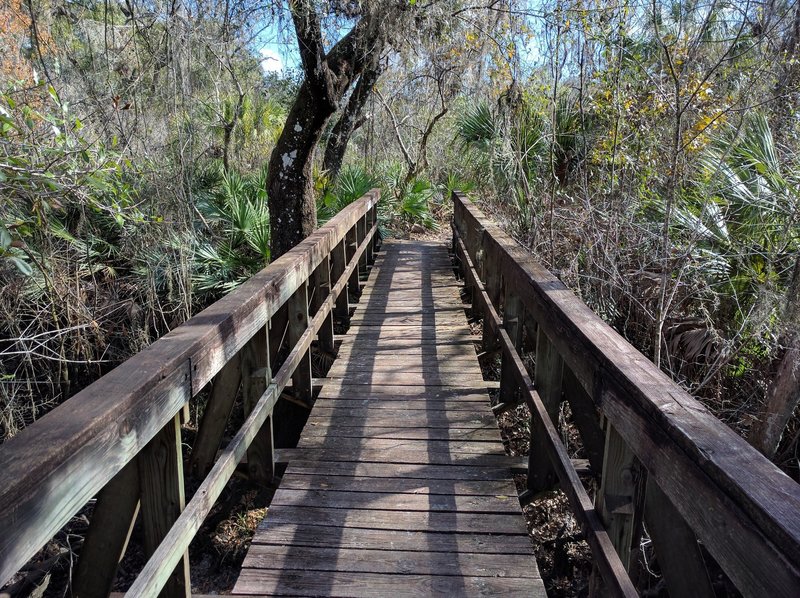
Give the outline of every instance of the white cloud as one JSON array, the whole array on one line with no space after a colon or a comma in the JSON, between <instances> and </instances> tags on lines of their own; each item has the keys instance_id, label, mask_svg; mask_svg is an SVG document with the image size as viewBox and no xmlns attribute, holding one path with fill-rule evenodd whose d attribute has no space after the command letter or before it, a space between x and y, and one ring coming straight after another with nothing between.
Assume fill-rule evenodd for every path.
<instances>
[{"instance_id":1,"label":"white cloud","mask_svg":"<svg viewBox=\"0 0 800 598\"><path fill-rule=\"evenodd\" d=\"M281 59L277 52L269 48L262 48L259 52L262 58L261 65L264 72L279 72L283 70L283 64Z\"/></svg>"}]
</instances>

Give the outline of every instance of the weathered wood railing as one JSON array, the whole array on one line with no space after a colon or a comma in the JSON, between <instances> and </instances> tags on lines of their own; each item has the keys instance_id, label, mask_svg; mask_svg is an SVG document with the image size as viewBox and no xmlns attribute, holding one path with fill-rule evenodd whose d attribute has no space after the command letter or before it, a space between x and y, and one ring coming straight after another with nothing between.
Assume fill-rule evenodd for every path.
<instances>
[{"instance_id":1,"label":"weathered wood railing","mask_svg":"<svg viewBox=\"0 0 800 598\"><path fill-rule=\"evenodd\" d=\"M250 477L258 482L270 482L274 469L272 411L291 380L291 401L308 402L312 389L310 346L316 338L322 351L334 352L333 315L348 317L348 289L356 292L376 244L378 190L372 190L249 281L52 411L0 448L0 587L99 492L75 574L72 596L89 598L108 595L137 513L141 511L148 562L127 595L132 596L188 596L191 592L187 547L245 454ZM205 480L185 506L180 418L186 404L214 379L211 396L192 451L190 467ZM224 430L241 382L246 417L242 427L217 458ZM278 371L272 372L281 347L289 351Z\"/></svg>"},{"instance_id":2,"label":"weathered wood railing","mask_svg":"<svg viewBox=\"0 0 800 598\"><path fill-rule=\"evenodd\" d=\"M594 576L592 584L616 595L636 595L630 576L644 521L671 596L714 596L698 540L745 596L800 596L800 487L667 377L604 322L502 230L488 221L463 194L454 193L453 248L466 284L473 296L473 310L484 318L484 351L500 350L502 358L499 411L526 401L532 412L527 499L532 499L558 484L566 494L590 544L600 578ZM602 482L594 504L590 500L559 437L558 416L562 399L568 403L592 467ZM535 351L534 378L530 377L520 356L526 350Z\"/></svg>"}]
</instances>

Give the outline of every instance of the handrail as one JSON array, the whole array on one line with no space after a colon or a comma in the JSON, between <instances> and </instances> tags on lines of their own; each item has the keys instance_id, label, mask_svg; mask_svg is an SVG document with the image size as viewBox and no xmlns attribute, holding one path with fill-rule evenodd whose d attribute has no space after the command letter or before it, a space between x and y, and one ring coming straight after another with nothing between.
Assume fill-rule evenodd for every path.
<instances>
[{"instance_id":1,"label":"handrail","mask_svg":"<svg viewBox=\"0 0 800 598\"><path fill-rule=\"evenodd\" d=\"M358 278L371 258L376 239L378 190L372 190L247 282L62 404L0 447L0 586L4 583L104 487L123 478L138 454L137 497L141 481L143 515L150 495L167 494L178 510L166 525L157 521L152 557L134 595L157 595L185 554L186 548L247 449L258 436L267 435L265 463L252 463L248 450L248 466L272 472L271 426L264 426L285 387L292 379L294 391L311 390L309 349L316 335L333 349L332 312L347 316L347 288L358 288ZM252 397L246 422L221 455L184 511L183 488L179 427L175 423L185 405L217 375L223 376L232 363L241 368L243 390ZM172 456L177 475L171 490L160 488L159 471L150 480L149 465L167 467ZM285 338L291 351L273 378L270 360ZM151 453L155 455L148 465L141 464ZM175 427L177 431L177 457L169 453L176 447ZM178 585L188 586L188 579L178 580ZM122 550L128 537L122 533Z\"/></svg>"},{"instance_id":2,"label":"handrail","mask_svg":"<svg viewBox=\"0 0 800 598\"><path fill-rule=\"evenodd\" d=\"M528 475L529 497L549 488L558 479L584 528L598 564L605 562L604 580L616 594L625 594L612 556L603 551L607 533L625 567L630 567L632 545L639 541L642 517L653 541L671 594L682 595L680 588L691 589L691 595L710 595L710 586L695 535L744 595L796 596L800 588L800 487L664 374L601 319L501 229L490 222L464 195L454 192L454 250L476 305L484 309L484 344L499 343L503 361L499 409L526 401L533 412L530 465ZM584 490L569 462L564 463L556 419L560 400L568 400L585 445L601 474L602 485L594 507L583 498ZM519 357L525 336L536 339L535 382L531 383ZM594 508L602 516L606 529L594 528ZM601 432L595 411L599 410L607 423Z\"/></svg>"}]
</instances>

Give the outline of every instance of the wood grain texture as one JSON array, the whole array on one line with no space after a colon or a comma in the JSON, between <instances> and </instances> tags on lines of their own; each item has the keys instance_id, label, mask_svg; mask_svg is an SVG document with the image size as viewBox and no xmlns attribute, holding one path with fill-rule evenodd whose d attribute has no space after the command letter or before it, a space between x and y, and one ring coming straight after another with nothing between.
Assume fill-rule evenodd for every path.
<instances>
[{"instance_id":1,"label":"wood grain texture","mask_svg":"<svg viewBox=\"0 0 800 598\"><path fill-rule=\"evenodd\" d=\"M454 194L454 224L473 259L479 254L499 252L501 269L519 292L526 309L555 345L559 355L623 437L674 506L742 592L748 595L792 596L800 585L800 486L770 463L626 342L520 246L487 219L463 195Z\"/></svg>"},{"instance_id":2,"label":"wood grain texture","mask_svg":"<svg viewBox=\"0 0 800 598\"><path fill-rule=\"evenodd\" d=\"M259 526L234 594L285 592L356 595L385 594L388 588L477 594L518 589L531 596L544 593L529 543L511 471L521 462L505 454L478 361L444 247L438 245L385 242L368 277L349 330L343 338L338 357L324 382L297 448L281 450L279 457L289 463L263 523ZM371 584L356 583L354 574L370 578Z\"/></svg>"},{"instance_id":3,"label":"wood grain texture","mask_svg":"<svg viewBox=\"0 0 800 598\"><path fill-rule=\"evenodd\" d=\"M124 467L187 402L189 398L201 390L291 296L359 218L378 202L379 192L374 190L349 206L323 227L234 291L123 364L24 430L0 449L0 585L11 576L118 472Z\"/></svg>"}]
</instances>

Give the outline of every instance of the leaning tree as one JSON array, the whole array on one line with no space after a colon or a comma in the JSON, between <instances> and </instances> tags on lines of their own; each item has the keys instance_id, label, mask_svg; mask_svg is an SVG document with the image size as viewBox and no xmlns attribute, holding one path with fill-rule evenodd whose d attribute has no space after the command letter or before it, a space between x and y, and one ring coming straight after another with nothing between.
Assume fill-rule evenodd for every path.
<instances>
[{"instance_id":1,"label":"leaning tree","mask_svg":"<svg viewBox=\"0 0 800 598\"><path fill-rule=\"evenodd\" d=\"M348 3L338 8L335 2L330 8L334 15L355 23L332 47L327 48L320 13L312 0L290 0L289 5L299 49L303 74L303 79L280 136L271 155L267 185L271 218L271 250L273 259L284 253L312 232L316 226L316 211L312 173L315 150L325 128L352 86L365 71L369 71L386 46L390 35L414 8L406 1Z\"/></svg>"}]
</instances>

